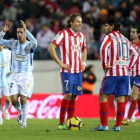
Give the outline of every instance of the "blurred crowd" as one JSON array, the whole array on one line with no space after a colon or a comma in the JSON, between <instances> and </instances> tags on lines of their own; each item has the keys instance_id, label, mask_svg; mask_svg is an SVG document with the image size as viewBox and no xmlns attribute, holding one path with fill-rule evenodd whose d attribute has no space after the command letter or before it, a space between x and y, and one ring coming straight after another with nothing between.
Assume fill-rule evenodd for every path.
<instances>
[{"instance_id":1,"label":"blurred crowd","mask_svg":"<svg viewBox=\"0 0 140 140\"><path fill-rule=\"evenodd\" d=\"M73 13L81 13L83 20L83 24L81 32L83 32L87 39L88 60L100 59L99 51L102 39L104 38L103 25L104 21L109 17L113 16L120 20L121 24L121 33L129 38L129 32L132 26L132 25L136 24L140 25L140 0L0 0L0 27L7 19L11 24L12 26L9 32L5 34L5 39L16 38L16 26L22 19L26 24L28 29L36 38L38 42L38 47L35 53L35 59L40 60L44 60L51 59L48 53L47 49L51 41L58 32L60 30L64 29L66 24L66 20L69 15Z\"/></svg>"}]
</instances>

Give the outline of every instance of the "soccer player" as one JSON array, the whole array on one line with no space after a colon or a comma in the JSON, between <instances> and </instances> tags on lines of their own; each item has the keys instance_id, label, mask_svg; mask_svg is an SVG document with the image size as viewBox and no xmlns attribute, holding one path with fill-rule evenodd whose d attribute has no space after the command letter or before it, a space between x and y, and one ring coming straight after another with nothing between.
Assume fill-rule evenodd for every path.
<instances>
[{"instance_id":1,"label":"soccer player","mask_svg":"<svg viewBox=\"0 0 140 140\"><path fill-rule=\"evenodd\" d=\"M9 114L8 109L10 105L10 100L9 87L9 83L10 67L10 59L11 59L10 55L9 50L5 49L2 48L4 47L0 45L0 124L3 124L2 114L1 99L4 94L5 98L5 104L3 108L3 112L4 112L5 119L9 120L10 119L10 115Z\"/></svg>"},{"instance_id":2,"label":"soccer player","mask_svg":"<svg viewBox=\"0 0 140 140\"><path fill-rule=\"evenodd\" d=\"M3 39L3 38L5 34L10 28L10 26L8 22L7 21L3 27L3 31L0 32L0 44L1 44L8 47L9 48L11 48L12 56L12 60L11 69L12 73L10 77L11 82L10 83L11 92L10 93L11 97L11 101L13 105L20 113L21 110L21 116L19 113L18 119L17 119L19 123L21 122L20 126L21 128L25 128L27 125L26 126L27 118L27 98L30 98L32 94L33 88L33 82L34 84L33 76L33 72L32 74L33 68L33 58L34 50L35 50L37 46L37 42L35 38L33 36L26 28L25 22L21 21L18 27L17 28L17 39L19 40L7 40ZM19 94L17 93L20 93L20 103L19 104L18 98ZM26 36L29 40L29 42L26 38ZM21 107L20 109L20 104L21 102ZM22 118L22 122L21 120Z\"/></svg>"},{"instance_id":3,"label":"soccer player","mask_svg":"<svg viewBox=\"0 0 140 140\"><path fill-rule=\"evenodd\" d=\"M131 72L131 79L132 93L130 97L131 103L128 114L127 119L124 119L122 122L123 125L128 125L133 114L137 106L137 102L138 104L138 108L140 113L140 56L139 58L136 62L134 66L132 67ZM132 41L132 42L135 46L135 47L139 52L140 55L140 27L133 27L131 30L130 34L130 38Z\"/></svg>"},{"instance_id":4,"label":"soccer player","mask_svg":"<svg viewBox=\"0 0 140 140\"><path fill-rule=\"evenodd\" d=\"M102 131L107 131L108 129L108 98L112 93L115 95L117 103L116 122L114 128L113 126L112 131L120 131L121 129L120 127L124 116L125 110L125 96L127 96L129 87L129 78L128 69L132 67L138 58L138 53L134 46L132 45L130 41L119 32L120 25L118 21L114 18L110 18L105 24L104 26L104 30L106 34L106 35L103 40L100 50L102 65L105 75L101 84L99 99L100 105L100 120L101 124L95 128L91 129L93 130ZM128 67L129 55L129 53L133 54L132 55L132 60Z\"/></svg>"},{"instance_id":5,"label":"soccer player","mask_svg":"<svg viewBox=\"0 0 140 140\"><path fill-rule=\"evenodd\" d=\"M62 100L61 104L60 113L59 124L58 129L62 130L66 129L66 126L64 122L66 113L67 111L68 115L67 119L73 117L75 109L75 104L76 96L82 94L82 71L84 71L86 66L87 51L86 48L86 41L85 37L80 31L82 24L82 19L80 14L76 13L75 13L71 15L70 15L67 20L67 25L66 29L59 32L53 40L50 45L48 49L51 56L54 60L60 67L61 76L63 91L64 97ZM58 57L56 53L56 47L59 47L61 57L61 61Z\"/></svg>"}]
</instances>

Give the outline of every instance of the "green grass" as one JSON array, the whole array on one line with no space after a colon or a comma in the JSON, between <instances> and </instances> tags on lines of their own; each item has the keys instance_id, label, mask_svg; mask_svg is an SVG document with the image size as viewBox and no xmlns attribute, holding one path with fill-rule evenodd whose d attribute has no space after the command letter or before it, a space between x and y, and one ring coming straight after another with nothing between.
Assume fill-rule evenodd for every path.
<instances>
[{"instance_id":1,"label":"green grass","mask_svg":"<svg viewBox=\"0 0 140 140\"><path fill-rule=\"evenodd\" d=\"M132 123L128 126L122 126L121 128L121 132L115 132L111 131L111 129L114 125L115 122L113 120L109 120L109 131L90 131L91 128L95 127L99 124L99 120L95 119L82 119L83 123L83 125L82 130L77 131L67 130L57 130L58 122L58 120L54 119L50 120L50 119L39 120L39 119L28 120L28 127L24 129L18 127L20 126L17 124L15 119L8 120L10 121L4 120L4 121L3 125L0 125L0 140L135 140L140 139L140 126L137 126L136 123ZM50 131L45 131L48 130Z\"/></svg>"}]
</instances>

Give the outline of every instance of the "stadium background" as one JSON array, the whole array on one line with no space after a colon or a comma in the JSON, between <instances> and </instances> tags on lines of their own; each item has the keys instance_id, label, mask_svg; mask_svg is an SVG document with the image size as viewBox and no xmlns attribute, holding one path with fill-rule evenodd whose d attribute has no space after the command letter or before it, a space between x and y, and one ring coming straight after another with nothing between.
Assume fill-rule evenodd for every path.
<instances>
[{"instance_id":1,"label":"stadium background","mask_svg":"<svg viewBox=\"0 0 140 140\"><path fill-rule=\"evenodd\" d=\"M94 93L98 94L99 89L100 87L100 83L104 75L102 69L100 59L99 51L101 42L104 35L103 30L103 24L105 20L109 17L114 16L120 20L121 24L121 31L125 36L129 38L129 32L131 28L134 24L140 25L140 4L139 0L119 0L115 1L111 0L70 0L72 1L66 0L0 0L0 26L2 26L7 19L12 25L11 30L5 35L5 39L11 39L16 38L16 26L19 22L19 20L23 20L26 24L29 31L36 37L39 32L40 32L43 25L46 25L49 30L55 35L58 31L64 28L66 23L66 19L71 13L76 12L81 13L83 20L83 25L82 32L86 35L87 39L88 60L86 64L95 64L95 73L97 76L97 81L95 85L95 91ZM59 68L51 59L47 51L48 44L50 43L50 39L43 48L38 43L38 47L35 53L34 62L34 70L35 82L34 93L33 98L34 102L38 100L41 101L45 99L44 95L47 97L52 96L49 94L58 94L58 97L62 98L60 94L61 94L61 85L60 81ZM98 95L89 95L92 97L87 97L87 100L81 99L83 101L80 103L90 102L93 106L98 106ZM34 104L31 107L32 112L37 109L38 105ZM10 107L10 112L13 113L13 118L16 113L14 109ZM95 110L94 111L95 107L91 111L94 118L99 116L94 114ZM44 54L45 52L46 57L42 58L41 55L42 49ZM111 115L112 118L114 114L114 108L112 108ZM85 112L83 116L78 115L81 117L88 117L84 115L89 113ZM48 106L54 103L51 101ZM53 118L58 118L58 113L57 115ZM56 105L59 107L60 102ZM32 118L32 117L29 113L29 117ZM43 114L46 111L45 108ZM40 116L36 118L41 118ZM98 112L98 109L95 111Z\"/></svg>"}]
</instances>

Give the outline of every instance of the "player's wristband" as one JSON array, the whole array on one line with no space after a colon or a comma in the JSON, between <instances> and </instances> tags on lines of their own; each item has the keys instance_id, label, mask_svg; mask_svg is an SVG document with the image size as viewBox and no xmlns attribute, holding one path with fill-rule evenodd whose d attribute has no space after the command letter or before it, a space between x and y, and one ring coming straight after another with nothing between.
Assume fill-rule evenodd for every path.
<instances>
[{"instance_id":1,"label":"player's wristband","mask_svg":"<svg viewBox=\"0 0 140 140\"><path fill-rule=\"evenodd\" d=\"M86 62L82 62L83 66L84 64L86 68Z\"/></svg>"}]
</instances>

